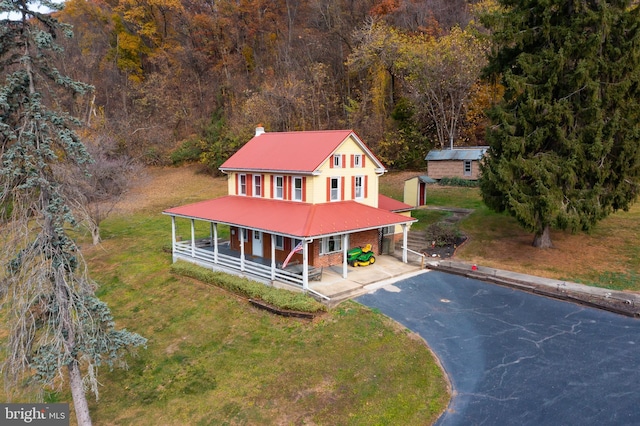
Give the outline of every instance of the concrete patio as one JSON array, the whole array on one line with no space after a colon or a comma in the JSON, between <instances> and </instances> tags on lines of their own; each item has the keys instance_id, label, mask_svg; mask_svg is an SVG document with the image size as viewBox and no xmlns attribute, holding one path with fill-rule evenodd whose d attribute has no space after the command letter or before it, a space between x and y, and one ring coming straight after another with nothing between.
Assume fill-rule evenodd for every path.
<instances>
[{"instance_id":1,"label":"concrete patio","mask_svg":"<svg viewBox=\"0 0 640 426\"><path fill-rule=\"evenodd\" d=\"M398 280L407 278L426 271L421 268L419 262L404 263L396 257L389 255L378 255L374 264L362 267L348 267L347 279L342 277L342 265L323 268L321 280L308 282L310 289L329 298L328 305L334 306L343 301L369 292L375 289L392 283ZM286 283L274 282L274 287L291 288Z\"/></svg>"}]
</instances>

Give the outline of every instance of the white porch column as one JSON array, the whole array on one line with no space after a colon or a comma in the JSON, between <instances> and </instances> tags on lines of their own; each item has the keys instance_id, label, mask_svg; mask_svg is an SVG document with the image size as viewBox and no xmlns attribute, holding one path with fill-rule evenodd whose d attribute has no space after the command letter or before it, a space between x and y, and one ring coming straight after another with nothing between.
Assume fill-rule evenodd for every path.
<instances>
[{"instance_id":1,"label":"white porch column","mask_svg":"<svg viewBox=\"0 0 640 426\"><path fill-rule=\"evenodd\" d=\"M275 254L276 246L276 239L274 234L271 234L271 281L275 280L276 262Z\"/></svg>"},{"instance_id":2,"label":"white porch column","mask_svg":"<svg viewBox=\"0 0 640 426\"><path fill-rule=\"evenodd\" d=\"M304 239L303 244L303 275L302 273L303 281L303 289L306 290L309 288L308 285L308 275L309 271L308 262L308 241Z\"/></svg>"},{"instance_id":3,"label":"white porch column","mask_svg":"<svg viewBox=\"0 0 640 426\"><path fill-rule=\"evenodd\" d=\"M403 234L403 246L402 259L403 263L407 263L407 254L408 234L408 227L406 223L402 224Z\"/></svg>"},{"instance_id":4,"label":"white porch column","mask_svg":"<svg viewBox=\"0 0 640 426\"><path fill-rule=\"evenodd\" d=\"M193 219L191 219L191 256L195 258L195 220Z\"/></svg>"},{"instance_id":5,"label":"white porch column","mask_svg":"<svg viewBox=\"0 0 640 426\"><path fill-rule=\"evenodd\" d=\"M212 223L213 239L213 247L214 259L214 263L218 264L218 236L217 223Z\"/></svg>"},{"instance_id":6,"label":"white porch column","mask_svg":"<svg viewBox=\"0 0 640 426\"><path fill-rule=\"evenodd\" d=\"M239 228L240 246L240 270L243 271L245 270L245 248L244 243L245 237L247 234L247 230L244 228Z\"/></svg>"},{"instance_id":7,"label":"white porch column","mask_svg":"<svg viewBox=\"0 0 640 426\"><path fill-rule=\"evenodd\" d=\"M176 261L175 253L176 247L176 227L175 216L171 216L172 230L172 262L175 263Z\"/></svg>"},{"instance_id":8,"label":"white porch column","mask_svg":"<svg viewBox=\"0 0 640 426\"><path fill-rule=\"evenodd\" d=\"M350 234L345 234L342 236L343 258L343 273L342 275L343 279L347 279L348 263L347 261L348 257L349 235Z\"/></svg>"}]
</instances>

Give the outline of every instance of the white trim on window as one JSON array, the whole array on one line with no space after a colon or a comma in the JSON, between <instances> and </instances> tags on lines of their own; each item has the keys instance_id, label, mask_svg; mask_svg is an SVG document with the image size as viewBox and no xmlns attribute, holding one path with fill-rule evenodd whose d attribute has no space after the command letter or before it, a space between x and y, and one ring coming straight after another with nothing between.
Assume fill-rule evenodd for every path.
<instances>
[{"instance_id":1,"label":"white trim on window","mask_svg":"<svg viewBox=\"0 0 640 426\"><path fill-rule=\"evenodd\" d=\"M262 175L258 174L254 175L253 176L253 194L251 194L255 197L262 197L263 193L263 188Z\"/></svg>"},{"instance_id":2,"label":"white trim on window","mask_svg":"<svg viewBox=\"0 0 640 426\"><path fill-rule=\"evenodd\" d=\"M301 177L293 177L292 182L292 197L293 201L303 201L303 178Z\"/></svg>"},{"instance_id":3,"label":"white trim on window","mask_svg":"<svg viewBox=\"0 0 640 426\"><path fill-rule=\"evenodd\" d=\"M247 186L246 178L247 178L246 174L239 174L238 177L239 180L238 185L238 194L241 195L246 195L247 193Z\"/></svg>"},{"instance_id":4,"label":"white trim on window","mask_svg":"<svg viewBox=\"0 0 640 426\"><path fill-rule=\"evenodd\" d=\"M472 160L464 160L463 165L463 170L464 176L471 176L472 174Z\"/></svg>"},{"instance_id":5,"label":"white trim on window","mask_svg":"<svg viewBox=\"0 0 640 426\"><path fill-rule=\"evenodd\" d=\"M275 241L275 248L279 250L284 250L284 237L281 235L274 235Z\"/></svg>"},{"instance_id":6,"label":"white trim on window","mask_svg":"<svg viewBox=\"0 0 640 426\"><path fill-rule=\"evenodd\" d=\"M331 177L330 180L330 201L339 201L341 200L341 196L340 192L341 190L341 178L339 177Z\"/></svg>"},{"instance_id":7,"label":"white trim on window","mask_svg":"<svg viewBox=\"0 0 640 426\"><path fill-rule=\"evenodd\" d=\"M284 197L284 177L282 176L275 176L274 179L274 193L273 197L276 199L283 199Z\"/></svg>"},{"instance_id":8,"label":"white trim on window","mask_svg":"<svg viewBox=\"0 0 640 426\"><path fill-rule=\"evenodd\" d=\"M355 175L354 188L354 198L357 199L363 199L364 197L364 180L365 182L364 176L360 175L356 176Z\"/></svg>"},{"instance_id":9,"label":"white trim on window","mask_svg":"<svg viewBox=\"0 0 640 426\"><path fill-rule=\"evenodd\" d=\"M342 162L342 155L340 154L334 154L333 157L333 167L336 168L341 168L343 167Z\"/></svg>"},{"instance_id":10,"label":"white trim on window","mask_svg":"<svg viewBox=\"0 0 640 426\"><path fill-rule=\"evenodd\" d=\"M335 236L326 237L322 238L321 242L320 253L322 255L339 252L342 251L342 237L339 235L333 235Z\"/></svg>"},{"instance_id":11,"label":"white trim on window","mask_svg":"<svg viewBox=\"0 0 640 426\"><path fill-rule=\"evenodd\" d=\"M362 166L362 154L355 154L354 157L354 168L361 168Z\"/></svg>"}]
</instances>

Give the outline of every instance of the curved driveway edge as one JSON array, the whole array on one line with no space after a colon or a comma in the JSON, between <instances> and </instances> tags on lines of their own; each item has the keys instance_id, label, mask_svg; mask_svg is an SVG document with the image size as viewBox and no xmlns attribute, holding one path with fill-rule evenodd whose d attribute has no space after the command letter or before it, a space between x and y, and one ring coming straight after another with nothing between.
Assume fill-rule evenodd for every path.
<instances>
[{"instance_id":1,"label":"curved driveway edge","mask_svg":"<svg viewBox=\"0 0 640 426\"><path fill-rule=\"evenodd\" d=\"M357 302L375 308L422 336L440 360L451 381L454 393L448 409L438 421L438 425L571 425L640 424L640 405L638 401L638 385L640 378L640 320L532 294L511 288L489 284L475 279L434 271L429 271L357 298Z\"/></svg>"}]
</instances>

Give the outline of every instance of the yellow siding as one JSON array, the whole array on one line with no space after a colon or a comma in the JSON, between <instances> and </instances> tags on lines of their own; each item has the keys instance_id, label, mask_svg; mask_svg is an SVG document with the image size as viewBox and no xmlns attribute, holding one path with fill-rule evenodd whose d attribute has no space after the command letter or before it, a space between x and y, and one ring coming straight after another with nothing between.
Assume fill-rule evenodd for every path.
<instances>
[{"instance_id":1,"label":"yellow siding","mask_svg":"<svg viewBox=\"0 0 640 426\"><path fill-rule=\"evenodd\" d=\"M352 176L366 176L367 185L366 198L355 201L378 208L378 197L379 185L376 173L376 165L370 157L366 157L364 161L364 167L359 168L351 167L351 155L361 154L365 158L365 153L355 141L350 137L341 145L334 154L344 155L344 164L339 168L331 168L330 163L333 159L333 155L319 167L317 176L305 176L306 184L306 202L314 204L327 202L327 177L341 177L344 181L344 200L350 200L354 198L352 191ZM273 198L271 183L271 176L303 176L299 175L288 175L263 173L264 177L263 188L263 198ZM228 181L228 194L236 195L236 182L238 174L234 172L229 174ZM248 185L253 185L248 179Z\"/></svg>"},{"instance_id":2,"label":"yellow siding","mask_svg":"<svg viewBox=\"0 0 640 426\"><path fill-rule=\"evenodd\" d=\"M403 225L395 225L395 229L394 234L401 234L403 233L402 226ZM400 215L411 218L411 211L406 211L408 212L399 212ZM411 224L408 224L408 230L410 230L410 228Z\"/></svg>"},{"instance_id":3,"label":"yellow siding","mask_svg":"<svg viewBox=\"0 0 640 426\"><path fill-rule=\"evenodd\" d=\"M354 197L352 191L352 183L351 178L358 175L367 176L367 197L356 201L374 207L378 208L378 177L375 172L375 164L370 157L365 157L364 168L352 168L350 164L351 159L351 155L359 154L366 156L364 152L356 142L352 138L348 138L336 151L334 154L344 155L345 163L341 168L330 167L330 163L333 159L333 154L328 160L323 163L319 169L320 173L318 176L314 176L311 191L307 194L312 194L310 198L312 203L324 203L327 199L327 177L342 177L344 180L344 200L352 200Z\"/></svg>"},{"instance_id":4,"label":"yellow siding","mask_svg":"<svg viewBox=\"0 0 640 426\"><path fill-rule=\"evenodd\" d=\"M419 203L419 178L417 177L411 179L404 182L404 196L403 202L413 207L417 207Z\"/></svg>"}]
</instances>

